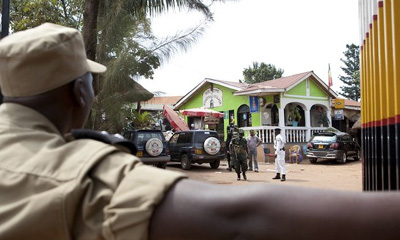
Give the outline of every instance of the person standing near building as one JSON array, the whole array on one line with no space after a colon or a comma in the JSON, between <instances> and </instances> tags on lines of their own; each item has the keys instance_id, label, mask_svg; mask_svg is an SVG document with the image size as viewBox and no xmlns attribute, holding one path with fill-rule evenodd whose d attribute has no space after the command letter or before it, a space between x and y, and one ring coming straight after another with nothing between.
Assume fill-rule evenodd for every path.
<instances>
[{"instance_id":1,"label":"person standing near building","mask_svg":"<svg viewBox=\"0 0 400 240\"><path fill-rule=\"evenodd\" d=\"M239 129L239 133L234 131L233 136L230 146L230 150L232 154L234 167L237 174L237 178L238 182L241 178L240 172L241 173L242 171L244 180L247 180L246 172L247 170L247 154L248 156L247 142L245 138L243 138L244 134L244 133L243 129Z\"/></svg>"},{"instance_id":2,"label":"person standing near building","mask_svg":"<svg viewBox=\"0 0 400 240\"><path fill-rule=\"evenodd\" d=\"M225 143L226 149L226 157L228 165L227 171L232 171L232 165L233 165L231 160L230 143L231 143L233 130L232 131L228 131L227 134L227 138Z\"/></svg>"},{"instance_id":3,"label":"person standing near building","mask_svg":"<svg viewBox=\"0 0 400 240\"><path fill-rule=\"evenodd\" d=\"M260 138L259 137L255 135L255 131L254 130L250 130L250 135L247 139L247 144L249 156L249 165L248 163L249 169L247 170L252 171L253 167L253 158L254 160L254 171L257 172L258 172L257 150L257 147L262 143Z\"/></svg>"},{"instance_id":4,"label":"person standing near building","mask_svg":"<svg viewBox=\"0 0 400 240\"><path fill-rule=\"evenodd\" d=\"M275 161L275 167L277 172L275 177L272 179L281 179L281 181L286 181L286 175L285 156L285 151L284 147L285 145L285 141L282 135L280 134L281 130L277 128L273 131L275 131L275 138L274 142L275 156L276 154Z\"/></svg>"}]
</instances>

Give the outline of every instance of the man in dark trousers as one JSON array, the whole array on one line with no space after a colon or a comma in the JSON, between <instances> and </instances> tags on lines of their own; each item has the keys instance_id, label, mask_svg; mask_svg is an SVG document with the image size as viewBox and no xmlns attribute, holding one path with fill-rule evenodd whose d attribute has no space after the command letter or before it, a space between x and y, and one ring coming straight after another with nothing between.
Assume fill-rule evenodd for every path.
<instances>
[{"instance_id":1,"label":"man in dark trousers","mask_svg":"<svg viewBox=\"0 0 400 240\"><path fill-rule=\"evenodd\" d=\"M231 160L230 143L232 139L233 132L233 128L232 131L230 129L227 133L227 138L225 142L226 151L226 155L228 166L227 170L230 171L232 171L232 165L233 165Z\"/></svg>"},{"instance_id":2,"label":"man in dark trousers","mask_svg":"<svg viewBox=\"0 0 400 240\"><path fill-rule=\"evenodd\" d=\"M237 180L241 180L241 175L240 175L242 172L244 180L247 180L246 172L247 170L247 155L248 157L247 143L246 139L244 137L244 133L243 129L239 129L239 133L235 132L234 132L230 147L233 157L233 162L235 170L237 174Z\"/></svg>"}]
</instances>

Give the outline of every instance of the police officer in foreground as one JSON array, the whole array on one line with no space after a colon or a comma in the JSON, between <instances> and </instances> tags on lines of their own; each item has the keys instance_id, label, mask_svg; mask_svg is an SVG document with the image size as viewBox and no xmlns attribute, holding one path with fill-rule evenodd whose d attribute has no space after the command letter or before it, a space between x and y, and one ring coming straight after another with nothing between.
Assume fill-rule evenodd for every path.
<instances>
[{"instance_id":1,"label":"police officer in foreground","mask_svg":"<svg viewBox=\"0 0 400 240\"><path fill-rule=\"evenodd\" d=\"M273 179L275 180L279 179L282 181L286 181L286 174L285 155L285 141L282 135L280 134L281 132L280 128L276 128L274 131L275 133L274 146L276 158L275 156L275 168L277 172L276 175Z\"/></svg>"},{"instance_id":2,"label":"police officer in foreground","mask_svg":"<svg viewBox=\"0 0 400 240\"><path fill-rule=\"evenodd\" d=\"M45 24L33 29L15 33L0 41L0 83L4 96L4 102L0 107L0 239L164 239L378 239L384 235L384 239L396 239L400 234L400 193L370 193L334 191L262 184L232 187L189 180L181 174L144 165L135 157L126 151L130 147L111 137L102 137L95 133L92 140L84 130L75 130L84 127L93 101L92 74L106 71L105 67L87 59L81 35L77 30L52 24Z\"/></svg>"}]
</instances>

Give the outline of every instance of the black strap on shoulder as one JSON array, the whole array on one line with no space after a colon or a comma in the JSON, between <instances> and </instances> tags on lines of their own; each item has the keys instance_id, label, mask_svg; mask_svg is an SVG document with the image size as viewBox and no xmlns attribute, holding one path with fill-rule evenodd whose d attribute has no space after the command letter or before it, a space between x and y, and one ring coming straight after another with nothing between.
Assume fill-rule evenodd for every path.
<instances>
[{"instance_id":1,"label":"black strap on shoulder","mask_svg":"<svg viewBox=\"0 0 400 240\"><path fill-rule=\"evenodd\" d=\"M116 146L121 146L129 150L132 154L136 154L137 150L134 144L130 141L122 137L123 136L112 135L106 132L102 132L98 131L83 129L74 129L71 131L71 135L76 139L90 139L95 140Z\"/></svg>"}]
</instances>

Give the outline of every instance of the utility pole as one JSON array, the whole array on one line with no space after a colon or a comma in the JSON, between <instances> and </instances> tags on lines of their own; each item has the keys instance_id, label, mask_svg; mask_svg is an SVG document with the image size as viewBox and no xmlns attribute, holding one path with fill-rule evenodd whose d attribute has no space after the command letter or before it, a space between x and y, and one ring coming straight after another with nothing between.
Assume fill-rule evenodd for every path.
<instances>
[{"instance_id":1,"label":"utility pole","mask_svg":"<svg viewBox=\"0 0 400 240\"><path fill-rule=\"evenodd\" d=\"M2 19L1 34L1 38L2 38L6 37L9 33L9 22L10 4L10 0L3 0L2 11ZM0 105L3 101L3 96L0 90Z\"/></svg>"}]
</instances>

